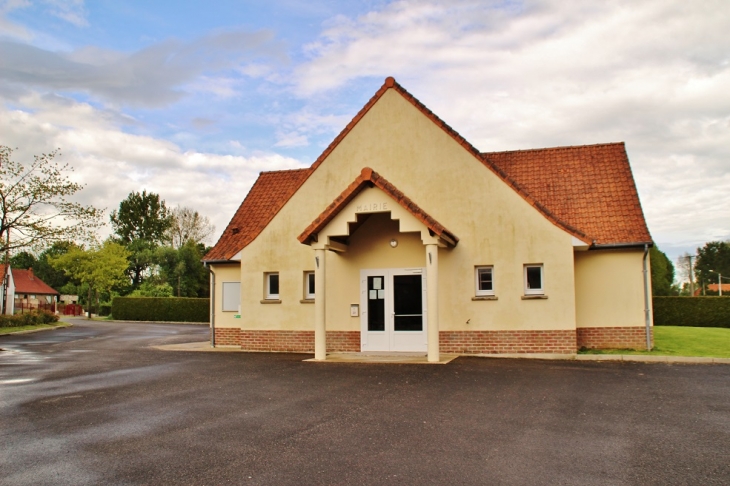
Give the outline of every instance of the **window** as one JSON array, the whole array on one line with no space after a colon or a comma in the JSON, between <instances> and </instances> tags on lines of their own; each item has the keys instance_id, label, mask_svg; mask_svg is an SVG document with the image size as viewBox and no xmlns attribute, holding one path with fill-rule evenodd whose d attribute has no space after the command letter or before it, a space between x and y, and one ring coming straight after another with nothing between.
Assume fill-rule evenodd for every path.
<instances>
[{"instance_id":1,"label":"window","mask_svg":"<svg viewBox=\"0 0 730 486\"><path fill-rule=\"evenodd\" d=\"M494 295L493 276L493 266L479 266L475 268L475 274L476 296Z\"/></svg>"},{"instance_id":2,"label":"window","mask_svg":"<svg viewBox=\"0 0 730 486\"><path fill-rule=\"evenodd\" d=\"M544 293L543 284L543 264L530 264L524 266L525 295L541 295Z\"/></svg>"},{"instance_id":3,"label":"window","mask_svg":"<svg viewBox=\"0 0 730 486\"><path fill-rule=\"evenodd\" d=\"M315 275L313 271L304 272L304 300L313 300L315 297Z\"/></svg>"},{"instance_id":4,"label":"window","mask_svg":"<svg viewBox=\"0 0 730 486\"><path fill-rule=\"evenodd\" d=\"M279 273L265 273L265 300L279 300Z\"/></svg>"},{"instance_id":5,"label":"window","mask_svg":"<svg viewBox=\"0 0 730 486\"><path fill-rule=\"evenodd\" d=\"M238 312L240 308L240 301L241 297L240 286L240 282L222 282L222 311L227 312Z\"/></svg>"}]
</instances>

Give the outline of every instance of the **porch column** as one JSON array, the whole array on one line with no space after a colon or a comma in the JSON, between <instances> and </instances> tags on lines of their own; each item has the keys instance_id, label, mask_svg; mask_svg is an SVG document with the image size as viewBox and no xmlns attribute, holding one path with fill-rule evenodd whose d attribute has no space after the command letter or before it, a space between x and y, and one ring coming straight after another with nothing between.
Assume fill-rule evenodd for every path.
<instances>
[{"instance_id":1,"label":"porch column","mask_svg":"<svg viewBox=\"0 0 730 486\"><path fill-rule=\"evenodd\" d=\"M438 309L438 244L426 244L426 275L427 297L427 316L428 354L427 358L429 362L438 362L440 358L439 353L439 332Z\"/></svg>"},{"instance_id":2,"label":"porch column","mask_svg":"<svg viewBox=\"0 0 730 486\"><path fill-rule=\"evenodd\" d=\"M315 360L326 360L326 341L325 308L325 258L326 250L322 249L315 249L315 337Z\"/></svg>"}]
</instances>

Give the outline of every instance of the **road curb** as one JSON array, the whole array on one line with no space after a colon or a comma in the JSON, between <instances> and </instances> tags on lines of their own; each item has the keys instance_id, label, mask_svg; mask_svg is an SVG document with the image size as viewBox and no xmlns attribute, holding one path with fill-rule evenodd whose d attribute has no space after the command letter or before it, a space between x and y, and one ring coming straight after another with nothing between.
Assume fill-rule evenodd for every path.
<instances>
[{"instance_id":1,"label":"road curb","mask_svg":"<svg viewBox=\"0 0 730 486\"><path fill-rule=\"evenodd\" d=\"M654 363L687 364L730 364L730 358L698 357L646 355L617 355L585 354L479 354L474 356L489 358L518 359L554 360L571 361L600 361L602 362L611 361Z\"/></svg>"},{"instance_id":2,"label":"road curb","mask_svg":"<svg viewBox=\"0 0 730 486\"><path fill-rule=\"evenodd\" d=\"M73 327L73 323L65 323L61 325L50 327L20 331L12 332L3 335L17 335L30 334L40 332L53 330L71 327Z\"/></svg>"},{"instance_id":3,"label":"road curb","mask_svg":"<svg viewBox=\"0 0 730 486\"><path fill-rule=\"evenodd\" d=\"M172 321L145 321L123 320L106 320L102 321L92 321L90 322L119 323L127 323L150 324L176 324L187 325L210 326L209 322L194 322Z\"/></svg>"}]
</instances>

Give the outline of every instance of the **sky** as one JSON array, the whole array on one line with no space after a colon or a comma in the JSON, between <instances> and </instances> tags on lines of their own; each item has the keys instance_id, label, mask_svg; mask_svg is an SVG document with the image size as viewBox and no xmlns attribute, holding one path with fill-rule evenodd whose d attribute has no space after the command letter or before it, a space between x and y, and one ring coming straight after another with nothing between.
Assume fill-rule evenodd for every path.
<instances>
[{"instance_id":1,"label":"sky","mask_svg":"<svg viewBox=\"0 0 730 486\"><path fill-rule=\"evenodd\" d=\"M76 200L112 211L131 191L156 191L169 206L188 206L209 217L217 229L209 244L216 241L260 171L308 167L390 75L482 152L625 141L646 220L655 242L672 259L709 241L730 239L730 4L725 0L656 0L599 2L451 0L353 1L309 0L231 1L0 0L0 144L16 148L14 160L29 163L33 155L61 148L59 160L75 168L71 178L86 185Z\"/></svg>"}]
</instances>

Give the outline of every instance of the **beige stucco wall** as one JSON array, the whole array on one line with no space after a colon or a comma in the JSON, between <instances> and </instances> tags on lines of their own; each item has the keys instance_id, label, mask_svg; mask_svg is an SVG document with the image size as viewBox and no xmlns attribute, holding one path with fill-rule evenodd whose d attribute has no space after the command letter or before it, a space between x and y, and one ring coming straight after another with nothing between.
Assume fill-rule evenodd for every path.
<instances>
[{"instance_id":1,"label":"beige stucco wall","mask_svg":"<svg viewBox=\"0 0 730 486\"><path fill-rule=\"evenodd\" d=\"M575 296L571 237L546 219L441 129L393 90L388 90L360 121L291 199L268 226L241 254L242 327L254 329L313 329L314 305L299 303L303 290L302 271L314 269L313 249L297 242L296 237L368 166L381 174L432 216L460 238L457 248L440 250L440 292L439 317L441 330L534 329L570 329L575 327ZM359 319L349 317L349 304L359 302L359 269L366 268L425 266L425 252L417 234L399 235L399 251L390 251L386 244L395 233L391 226L379 229L362 227L352 238L349 252L342 254L327 253L327 329L359 330ZM543 263L546 300L523 300L523 266L527 263ZM494 265L497 301L474 301L474 265ZM279 271L281 304L261 304L264 272Z\"/></svg>"},{"instance_id":2,"label":"beige stucco wall","mask_svg":"<svg viewBox=\"0 0 730 486\"><path fill-rule=\"evenodd\" d=\"M576 291L576 322L578 327L645 326L644 309L643 250L606 250L575 253ZM650 267L647 261L648 277L650 279ZM651 307L651 298L648 303Z\"/></svg>"},{"instance_id":3,"label":"beige stucco wall","mask_svg":"<svg viewBox=\"0 0 730 486\"><path fill-rule=\"evenodd\" d=\"M212 264L211 268L215 275L215 294L214 298L215 306L215 326L220 328L229 327L240 327L244 316L240 319L233 318L236 312L222 311L222 282L236 282L240 281L241 272L240 271L240 265L234 264Z\"/></svg>"}]
</instances>

